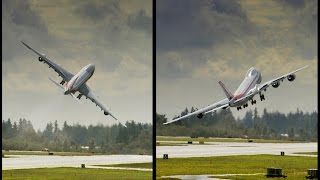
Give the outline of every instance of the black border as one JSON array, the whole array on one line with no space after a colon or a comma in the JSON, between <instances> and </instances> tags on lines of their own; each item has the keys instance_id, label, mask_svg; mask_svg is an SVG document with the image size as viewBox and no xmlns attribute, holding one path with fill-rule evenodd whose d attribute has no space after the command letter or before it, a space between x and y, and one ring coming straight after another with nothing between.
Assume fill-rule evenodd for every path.
<instances>
[{"instance_id":1,"label":"black border","mask_svg":"<svg viewBox=\"0 0 320 180\"><path fill-rule=\"evenodd\" d=\"M153 137L152 143L153 151L152 156L153 178L151 179L156 179L156 0L152 0L152 26L153 24L152 29L152 103L153 109L152 107L153 121L153 129L152 133Z\"/></svg>"}]
</instances>

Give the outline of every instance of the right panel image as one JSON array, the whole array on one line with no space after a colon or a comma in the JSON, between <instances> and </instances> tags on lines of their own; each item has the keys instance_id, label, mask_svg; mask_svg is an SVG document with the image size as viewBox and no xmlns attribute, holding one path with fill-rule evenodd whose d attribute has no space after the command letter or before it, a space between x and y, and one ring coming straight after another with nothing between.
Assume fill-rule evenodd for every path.
<instances>
[{"instance_id":1,"label":"right panel image","mask_svg":"<svg viewBox=\"0 0 320 180\"><path fill-rule=\"evenodd\" d=\"M286 177L293 179L317 178L318 169L317 164L318 119L317 100L317 67L318 63L317 46L318 15L317 0L292 0L282 1L244 0L157 0L156 5L156 121L156 178L195 179L266 179L270 177Z\"/></svg>"}]
</instances>

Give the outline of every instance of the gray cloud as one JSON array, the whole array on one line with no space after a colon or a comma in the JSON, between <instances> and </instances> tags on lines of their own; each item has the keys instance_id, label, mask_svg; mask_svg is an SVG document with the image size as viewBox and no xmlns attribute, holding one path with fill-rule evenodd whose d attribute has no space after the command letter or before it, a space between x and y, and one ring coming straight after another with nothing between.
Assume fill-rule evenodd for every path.
<instances>
[{"instance_id":1,"label":"gray cloud","mask_svg":"<svg viewBox=\"0 0 320 180\"><path fill-rule=\"evenodd\" d=\"M116 16L121 13L119 6L119 2L117 1L104 1L100 2L96 1L87 1L89 2L84 2L77 6L75 10L75 12L81 16L83 18L85 18L92 21L102 20L106 17L104 16Z\"/></svg>"},{"instance_id":2,"label":"gray cloud","mask_svg":"<svg viewBox=\"0 0 320 180\"><path fill-rule=\"evenodd\" d=\"M308 111L316 110L317 105L314 100L310 105L310 100L318 95L312 90L317 88L317 10L317 1L252 1L248 0L230 1L165 1L157 1L157 77L157 112L165 113L172 117L187 106L190 107L194 105L200 107L219 100L225 97L216 81L223 80L230 90L234 91L240 83L247 69L253 66L260 70L263 76L263 81L270 79L308 64L309 70L298 73L299 80L295 81L295 87L303 87L311 92L307 95L303 93L302 98L297 101L300 105L292 101L293 106L285 106L282 102L276 105L266 104L271 110L275 105L279 111L288 112L297 106L301 109ZM273 100L297 96L297 91L291 91L288 86L284 85L279 93L272 94ZM236 116L242 114L237 112Z\"/></svg>"},{"instance_id":3,"label":"gray cloud","mask_svg":"<svg viewBox=\"0 0 320 180\"><path fill-rule=\"evenodd\" d=\"M140 11L139 13L134 16L130 16L128 21L128 25L133 28L141 30L145 30L149 33L151 34L152 32L152 18L147 16L145 12L144 11Z\"/></svg>"},{"instance_id":4,"label":"gray cloud","mask_svg":"<svg viewBox=\"0 0 320 180\"><path fill-rule=\"evenodd\" d=\"M64 96L61 91L48 81L49 76L57 81L61 80L56 73L43 64L38 62L35 54L23 46L19 41L23 40L31 46L65 68L73 73L77 73L83 66L92 63L96 65L95 75L87 83L91 88L119 119L125 121L130 119L140 122L152 122L151 102L152 76L151 70L152 58L152 38L148 24L151 25L152 16L151 12L152 4L148 1L129 1L125 0L117 1L103 1L97 0L88 2L84 1L79 2L74 0L64 1L57 1L43 0L41 1L3 1L2 32L3 57L2 61L3 65L2 79L3 83L3 95L7 98L3 100L4 110L3 118L19 119L21 117L29 118L34 123L36 128L44 128L46 123L39 123L44 120L76 122L87 125L93 123L113 124L115 122L105 116L90 102L83 100L86 105L79 107L74 100ZM79 112L83 108L87 110ZM53 120L47 117L54 117Z\"/></svg>"},{"instance_id":5,"label":"gray cloud","mask_svg":"<svg viewBox=\"0 0 320 180\"><path fill-rule=\"evenodd\" d=\"M254 31L254 27L247 20L246 15L237 1L220 1L216 0L206 1L169 1L166 0L162 1L157 1L157 51L165 50L169 50L192 47L193 48L202 48L210 46L226 40L239 37L244 32L249 32Z\"/></svg>"}]
</instances>

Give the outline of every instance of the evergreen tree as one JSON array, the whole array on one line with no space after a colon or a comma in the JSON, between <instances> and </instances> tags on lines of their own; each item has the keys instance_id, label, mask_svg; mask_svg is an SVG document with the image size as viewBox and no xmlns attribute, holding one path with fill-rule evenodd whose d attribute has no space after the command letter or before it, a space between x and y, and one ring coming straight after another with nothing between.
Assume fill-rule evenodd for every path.
<instances>
[{"instance_id":1,"label":"evergreen tree","mask_svg":"<svg viewBox=\"0 0 320 180\"><path fill-rule=\"evenodd\" d=\"M58 125L57 120L55 120L54 125L54 134L57 134L59 132L59 128Z\"/></svg>"}]
</instances>

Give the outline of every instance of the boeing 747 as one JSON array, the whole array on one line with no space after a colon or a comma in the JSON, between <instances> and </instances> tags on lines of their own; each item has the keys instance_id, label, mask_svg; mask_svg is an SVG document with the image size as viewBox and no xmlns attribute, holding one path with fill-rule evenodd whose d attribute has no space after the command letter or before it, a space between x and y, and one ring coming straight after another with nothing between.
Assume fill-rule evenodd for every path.
<instances>
[{"instance_id":1,"label":"boeing 747","mask_svg":"<svg viewBox=\"0 0 320 180\"><path fill-rule=\"evenodd\" d=\"M199 119L203 117L205 113L206 114L220 109L224 109L232 107L236 107L238 111L240 109L248 107L248 102L251 101L251 105L256 104L256 100L254 98L255 95L259 94L261 102L266 99L262 91L266 91L270 85L275 88L278 88L281 82L286 78L290 81L293 81L296 77L295 73L309 66L305 66L301 68L281 76L266 82L260 85L262 78L261 73L252 66L247 72L244 79L236 91L232 94L220 80L219 83L227 98L219 101L213 104L180 117L174 119L163 124L168 124L174 122L184 119L193 115L197 115Z\"/></svg>"},{"instance_id":2,"label":"boeing 747","mask_svg":"<svg viewBox=\"0 0 320 180\"><path fill-rule=\"evenodd\" d=\"M86 83L92 76L93 75L95 70L95 66L93 64L89 64L81 69L78 73L74 75L63 68L59 65L48 59L45 55L38 52L25 43L23 41L22 44L35 53L39 56L38 59L39 61L49 65L49 68L52 68L56 73L57 71L58 75L62 77L62 82L58 83L54 81L50 78L48 79L51 81L56 85L64 90L64 95L70 95L80 102L80 98L84 95L87 99L89 99L98 106L99 106L104 113L104 115L109 115L119 122L119 120L113 115L111 113L104 104L100 101L96 95L95 96ZM78 96L73 95L77 92L79 92Z\"/></svg>"}]
</instances>

